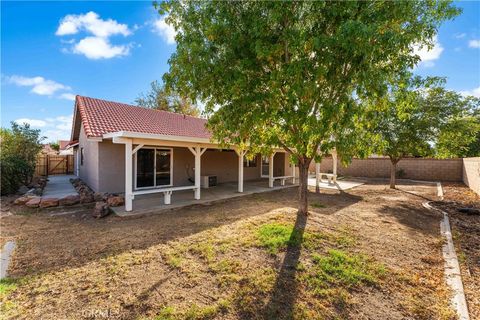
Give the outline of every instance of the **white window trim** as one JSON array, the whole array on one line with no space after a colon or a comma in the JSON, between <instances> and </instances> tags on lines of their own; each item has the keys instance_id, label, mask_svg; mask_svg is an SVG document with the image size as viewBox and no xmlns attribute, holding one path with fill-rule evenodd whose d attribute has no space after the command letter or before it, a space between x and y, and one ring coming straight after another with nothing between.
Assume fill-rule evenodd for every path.
<instances>
[{"instance_id":1,"label":"white window trim","mask_svg":"<svg viewBox=\"0 0 480 320\"><path fill-rule=\"evenodd\" d=\"M156 189L160 189L170 187L174 186L173 185L173 148L157 146L153 147L146 146L148 147L143 147L141 148L135 153L134 158L134 190ZM154 186L148 187L137 187L137 155L139 150L141 150L142 149L154 149ZM166 185L156 186L156 151L157 149L168 150L170 151L170 184Z\"/></svg>"}]
</instances>

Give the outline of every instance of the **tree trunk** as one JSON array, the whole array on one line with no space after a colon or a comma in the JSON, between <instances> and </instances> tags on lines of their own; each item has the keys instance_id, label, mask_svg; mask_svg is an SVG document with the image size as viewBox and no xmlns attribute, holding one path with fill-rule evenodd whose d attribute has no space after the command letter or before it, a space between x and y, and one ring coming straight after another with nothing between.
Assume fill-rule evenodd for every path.
<instances>
[{"instance_id":1,"label":"tree trunk","mask_svg":"<svg viewBox=\"0 0 480 320\"><path fill-rule=\"evenodd\" d=\"M395 189L396 187L396 171L398 160L395 159L391 159L391 164L390 181L390 187L391 189Z\"/></svg>"},{"instance_id":2,"label":"tree trunk","mask_svg":"<svg viewBox=\"0 0 480 320\"><path fill-rule=\"evenodd\" d=\"M311 160L309 161L305 159L301 159L298 164L299 168L299 175L298 204L298 214L302 214L307 215L308 213L308 168Z\"/></svg>"}]
</instances>

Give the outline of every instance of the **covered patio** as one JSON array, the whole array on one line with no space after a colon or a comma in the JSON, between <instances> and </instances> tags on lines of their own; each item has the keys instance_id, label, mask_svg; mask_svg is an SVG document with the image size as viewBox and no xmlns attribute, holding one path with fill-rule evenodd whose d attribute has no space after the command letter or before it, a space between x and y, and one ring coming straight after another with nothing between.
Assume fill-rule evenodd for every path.
<instances>
[{"instance_id":1,"label":"covered patio","mask_svg":"<svg viewBox=\"0 0 480 320\"><path fill-rule=\"evenodd\" d=\"M156 213L167 210L201 204L205 205L214 202L254 194L268 192L276 190L298 186L298 184L294 183L290 180L283 185L279 181L275 181L273 188L269 187L269 179L258 180L245 182L243 186L243 192L238 192L238 183L234 182L221 183L214 187L208 188L202 188L201 199L194 199L192 190L183 190L175 192L172 196L172 200L171 204L164 204L163 193L155 193L139 195L135 196L135 201L133 201L133 211L126 211L125 207L112 207L113 212L119 216L130 216L151 213Z\"/></svg>"},{"instance_id":2,"label":"covered patio","mask_svg":"<svg viewBox=\"0 0 480 320\"><path fill-rule=\"evenodd\" d=\"M290 163L288 154L282 149L276 148L268 155L255 154L251 160L247 156L248 149L234 146L227 149L213 142L208 138L182 137L178 136L119 131L103 135L103 140L106 144L109 139L113 145L124 145L124 183L125 207L120 210L124 212L150 212L198 203L203 203L252 193L269 191L280 186L295 185L297 175L295 166ZM210 177L214 178L213 188L205 187L205 181L209 181ZM117 208L116 213L121 214Z\"/></svg>"}]
</instances>

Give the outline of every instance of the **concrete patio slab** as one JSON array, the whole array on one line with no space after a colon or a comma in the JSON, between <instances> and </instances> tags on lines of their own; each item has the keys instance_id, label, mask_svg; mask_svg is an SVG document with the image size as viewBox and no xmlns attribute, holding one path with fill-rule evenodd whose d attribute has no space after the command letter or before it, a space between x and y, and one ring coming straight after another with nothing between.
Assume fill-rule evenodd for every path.
<instances>
[{"instance_id":1,"label":"concrete patio slab","mask_svg":"<svg viewBox=\"0 0 480 320\"><path fill-rule=\"evenodd\" d=\"M119 216L131 216L150 213L156 213L177 208L200 204L208 204L217 201L244 196L257 193L269 192L286 188L298 186L298 184L287 184L284 186L275 183L274 188L268 188L268 181L262 180L260 181L245 181L243 194L238 192L238 186L236 182L228 183L222 183L217 186L205 189L201 189L201 199L195 201L193 191L188 190L173 192L170 205L164 205L163 193L158 193L135 196L133 203L133 210L129 212L125 211L125 206L115 207L111 207L112 211Z\"/></svg>"},{"instance_id":2,"label":"concrete patio slab","mask_svg":"<svg viewBox=\"0 0 480 320\"><path fill-rule=\"evenodd\" d=\"M352 180L354 179L351 180L339 180L338 179L336 183L331 183L331 184L324 180L320 182L319 187L325 189L342 190L342 191L354 188L355 187L362 185L366 182L365 181L358 179ZM316 181L315 177L310 177L309 176L308 181L309 186L313 186L314 188L316 185Z\"/></svg>"},{"instance_id":3,"label":"concrete patio slab","mask_svg":"<svg viewBox=\"0 0 480 320\"><path fill-rule=\"evenodd\" d=\"M57 176L49 176L47 184L43 191L42 198L62 198L66 196L73 195L77 195L78 193L70 182L70 178L78 178L73 175L59 175Z\"/></svg>"}]
</instances>

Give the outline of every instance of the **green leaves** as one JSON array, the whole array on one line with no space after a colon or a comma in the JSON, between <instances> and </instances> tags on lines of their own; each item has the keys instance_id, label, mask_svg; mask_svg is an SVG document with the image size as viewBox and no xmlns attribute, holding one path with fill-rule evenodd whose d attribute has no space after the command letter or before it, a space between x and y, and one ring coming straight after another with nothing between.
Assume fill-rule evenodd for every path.
<instances>
[{"instance_id":1,"label":"green leaves","mask_svg":"<svg viewBox=\"0 0 480 320\"><path fill-rule=\"evenodd\" d=\"M207 112L211 114L209 125L215 140L227 144L248 142L252 149L259 150L279 146L294 153L295 158L303 161L306 166L313 157L317 157L317 150L326 153L334 147L341 152L341 157L348 160L352 155L351 149L361 152L361 144L355 142L354 123L365 111L358 98L379 96L385 93L388 84L399 74L412 67L418 58L412 56L413 44L424 43L433 36L442 21L453 17L459 12L447 1L374 1L310 1L300 2L278 1L182 1L166 0L159 6L159 13L168 14L178 33L176 51L169 60L170 70L163 78L167 86L185 95L205 102Z\"/></svg>"},{"instance_id":2,"label":"green leaves","mask_svg":"<svg viewBox=\"0 0 480 320\"><path fill-rule=\"evenodd\" d=\"M176 92L171 90L168 90L156 81L152 81L150 90L146 93L140 94L135 101L135 104L142 107L179 113L187 115L196 116L200 116L200 111L193 103L190 99L180 95Z\"/></svg>"}]
</instances>

